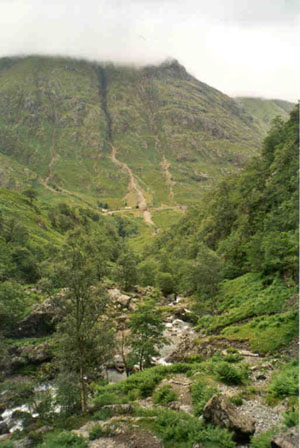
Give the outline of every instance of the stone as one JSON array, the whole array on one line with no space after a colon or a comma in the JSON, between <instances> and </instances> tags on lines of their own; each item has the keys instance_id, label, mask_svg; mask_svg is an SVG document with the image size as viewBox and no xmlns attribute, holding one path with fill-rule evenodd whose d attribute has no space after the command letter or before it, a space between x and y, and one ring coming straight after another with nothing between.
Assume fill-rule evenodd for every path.
<instances>
[{"instance_id":1,"label":"stone","mask_svg":"<svg viewBox=\"0 0 300 448\"><path fill-rule=\"evenodd\" d=\"M260 374L256 376L256 380L259 381L265 380L267 378L264 374Z\"/></svg>"},{"instance_id":2,"label":"stone","mask_svg":"<svg viewBox=\"0 0 300 448\"><path fill-rule=\"evenodd\" d=\"M127 295L121 293L119 289L115 288L108 290L108 292L109 296L119 305L121 306L129 309L130 304L131 300L131 297Z\"/></svg>"},{"instance_id":3,"label":"stone","mask_svg":"<svg viewBox=\"0 0 300 448\"><path fill-rule=\"evenodd\" d=\"M291 428L286 431L282 432L275 436L271 439L271 448L294 448L299 446L299 429L298 427L294 427L292 428Z\"/></svg>"},{"instance_id":4,"label":"stone","mask_svg":"<svg viewBox=\"0 0 300 448\"><path fill-rule=\"evenodd\" d=\"M180 403L176 401L171 401L173 402L168 403L168 408L175 411L179 411L180 409Z\"/></svg>"},{"instance_id":5,"label":"stone","mask_svg":"<svg viewBox=\"0 0 300 448\"><path fill-rule=\"evenodd\" d=\"M16 325L16 326L9 336L14 338L35 337L39 337L49 335L55 331L56 325L59 319L59 313L57 307L51 299L46 299L42 304L37 306L30 315Z\"/></svg>"},{"instance_id":6,"label":"stone","mask_svg":"<svg viewBox=\"0 0 300 448\"><path fill-rule=\"evenodd\" d=\"M219 426L226 428L234 433L234 440L239 443L247 443L250 441L250 437L255 433L255 420L249 416L245 416L240 413L238 407L231 403L227 397L219 397L218 395L214 395L207 403L203 411L203 417L206 422L215 426Z\"/></svg>"}]
</instances>

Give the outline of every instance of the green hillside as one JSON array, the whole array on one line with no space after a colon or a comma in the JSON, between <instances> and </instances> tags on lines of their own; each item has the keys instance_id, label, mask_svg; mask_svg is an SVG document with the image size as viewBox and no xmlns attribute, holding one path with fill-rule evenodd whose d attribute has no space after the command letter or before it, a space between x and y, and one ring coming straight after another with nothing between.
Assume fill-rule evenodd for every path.
<instances>
[{"instance_id":1,"label":"green hillside","mask_svg":"<svg viewBox=\"0 0 300 448\"><path fill-rule=\"evenodd\" d=\"M172 61L139 69L131 67L121 67L110 64L102 65L76 60L35 56L22 58L1 58L0 63L0 145L1 161L0 182L2 187L23 191L24 187L33 186L40 195L55 202L65 196L75 202L101 208L104 203L112 210L118 209L141 216L148 209L153 215L161 213L160 207L177 210L177 206L186 205L198 200L204 191L226 174L236 172L252 155L257 153L265 128L256 125L249 110L244 111L236 101L190 76L178 62ZM268 112L268 119L278 112L275 108ZM151 223L151 216L144 214L147 223ZM253 114L259 114L256 110L264 106L258 105Z\"/></svg>"},{"instance_id":2,"label":"green hillside","mask_svg":"<svg viewBox=\"0 0 300 448\"><path fill-rule=\"evenodd\" d=\"M253 118L253 124L257 126L261 132L267 134L270 128L271 123L275 116L280 116L282 119L287 120L290 112L294 106L294 104L290 102L276 99L268 99L258 98L244 97L240 97L235 99L246 113Z\"/></svg>"}]
</instances>

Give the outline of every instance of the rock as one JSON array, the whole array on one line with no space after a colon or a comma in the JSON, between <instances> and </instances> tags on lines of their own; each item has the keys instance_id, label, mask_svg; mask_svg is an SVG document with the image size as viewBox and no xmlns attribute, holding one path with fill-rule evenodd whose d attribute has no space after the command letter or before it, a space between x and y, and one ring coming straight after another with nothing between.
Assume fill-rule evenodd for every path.
<instances>
[{"instance_id":1,"label":"rock","mask_svg":"<svg viewBox=\"0 0 300 448\"><path fill-rule=\"evenodd\" d=\"M2 422L4 421L0 422L0 435L3 435L9 433L9 429L8 425L4 422Z\"/></svg>"},{"instance_id":2,"label":"rock","mask_svg":"<svg viewBox=\"0 0 300 448\"><path fill-rule=\"evenodd\" d=\"M243 350L239 350L239 354L242 356L247 357L258 357L260 356L256 353L253 353L247 350L241 349Z\"/></svg>"},{"instance_id":3,"label":"rock","mask_svg":"<svg viewBox=\"0 0 300 448\"><path fill-rule=\"evenodd\" d=\"M168 403L168 408L172 410L179 411L180 409L180 403L176 401L171 401L173 402Z\"/></svg>"},{"instance_id":4,"label":"rock","mask_svg":"<svg viewBox=\"0 0 300 448\"><path fill-rule=\"evenodd\" d=\"M271 448L294 448L299 446L299 429L298 427L294 427L292 428L291 428L286 431L282 432L275 436L271 439Z\"/></svg>"},{"instance_id":5,"label":"rock","mask_svg":"<svg viewBox=\"0 0 300 448\"><path fill-rule=\"evenodd\" d=\"M0 442L3 442L11 438L11 434L9 433L4 434L0 435Z\"/></svg>"},{"instance_id":6,"label":"rock","mask_svg":"<svg viewBox=\"0 0 300 448\"><path fill-rule=\"evenodd\" d=\"M132 405L130 404L114 404L110 405L106 405L101 408L104 409L109 409L113 415L114 414L118 415L121 414L131 414L133 411L134 410Z\"/></svg>"},{"instance_id":7,"label":"rock","mask_svg":"<svg viewBox=\"0 0 300 448\"><path fill-rule=\"evenodd\" d=\"M50 298L48 299L41 304L37 306L33 312L27 317L16 325L16 328L11 332L9 336L14 338L35 337L45 336L54 332L57 323L59 319L59 315L57 307Z\"/></svg>"},{"instance_id":8,"label":"rock","mask_svg":"<svg viewBox=\"0 0 300 448\"><path fill-rule=\"evenodd\" d=\"M37 434L43 434L41 435L45 434L53 429L51 426L44 425L46 426L43 426L39 428L34 432Z\"/></svg>"},{"instance_id":9,"label":"rock","mask_svg":"<svg viewBox=\"0 0 300 448\"><path fill-rule=\"evenodd\" d=\"M32 446L32 442L30 438L26 437L25 438L20 440L14 441L14 443L13 447L16 448L28 448Z\"/></svg>"},{"instance_id":10,"label":"rock","mask_svg":"<svg viewBox=\"0 0 300 448\"><path fill-rule=\"evenodd\" d=\"M131 297L127 295L121 293L119 289L115 288L108 290L108 292L109 296L119 305L123 307L125 307L129 309L131 300Z\"/></svg>"},{"instance_id":11,"label":"rock","mask_svg":"<svg viewBox=\"0 0 300 448\"><path fill-rule=\"evenodd\" d=\"M119 355L115 355L113 359L113 366L118 372L123 373L125 369L125 365L123 360L121 356Z\"/></svg>"},{"instance_id":12,"label":"rock","mask_svg":"<svg viewBox=\"0 0 300 448\"><path fill-rule=\"evenodd\" d=\"M255 433L255 420L248 416L241 415L238 408L234 405L225 397L221 397L214 395L207 403L203 411L203 417L206 422L226 428L234 433L234 440L239 443L247 443L250 441L250 437Z\"/></svg>"},{"instance_id":13,"label":"rock","mask_svg":"<svg viewBox=\"0 0 300 448\"><path fill-rule=\"evenodd\" d=\"M259 381L265 380L266 378L267 377L263 374L260 374L256 376L256 380Z\"/></svg>"}]
</instances>

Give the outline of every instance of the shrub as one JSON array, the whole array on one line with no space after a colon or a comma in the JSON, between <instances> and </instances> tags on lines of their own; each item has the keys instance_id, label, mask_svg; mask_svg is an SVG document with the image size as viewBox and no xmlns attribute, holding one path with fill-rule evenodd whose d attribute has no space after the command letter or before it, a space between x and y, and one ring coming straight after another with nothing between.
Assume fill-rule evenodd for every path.
<instances>
[{"instance_id":1,"label":"shrub","mask_svg":"<svg viewBox=\"0 0 300 448\"><path fill-rule=\"evenodd\" d=\"M55 432L47 434L43 443L38 447L43 448L87 448L88 444L86 440L82 437L68 431L64 431L59 433Z\"/></svg>"},{"instance_id":2,"label":"shrub","mask_svg":"<svg viewBox=\"0 0 300 448\"><path fill-rule=\"evenodd\" d=\"M91 429L89 432L89 439L91 440L95 440L103 436L105 432L100 424L95 424Z\"/></svg>"},{"instance_id":3,"label":"shrub","mask_svg":"<svg viewBox=\"0 0 300 448\"><path fill-rule=\"evenodd\" d=\"M242 406L243 402L243 398L239 395L237 395L229 397L230 402L237 406Z\"/></svg>"},{"instance_id":4,"label":"shrub","mask_svg":"<svg viewBox=\"0 0 300 448\"><path fill-rule=\"evenodd\" d=\"M283 367L279 372L274 375L270 385L268 391L271 396L275 398L283 398L289 396L293 396L298 395L299 389L299 372L297 362L292 362Z\"/></svg>"},{"instance_id":5,"label":"shrub","mask_svg":"<svg viewBox=\"0 0 300 448\"><path fill-rule=\"evenodd\" d=\"M251 441L251 448L270 448L270 442L273 436L277 434L280 431L277 429L273 429L266 432L252 438Z\"/></svg>"},{"instance_id":6,"label":"shrub","mask_svg":"<svg viewBox=\"0 0 300 448\"><path fill-rule=\"evenodd\" d=\"M292 410L284 414L283 417L284 425L289 428L294 426L298 426L299 420L299 409L295 409L297 410Z\"/></svg>"},{"instance_id":7,"label":"shrub","mask_svg":"<svg viewBox=\"0 0 300 448\"><path fill-rule=\"evenodd\" d=\"M216 367L216 371L218 379L223 382L227 384L237 385L242 384L246 381L245 380L249 377L249 372L247 366L245 365L239 367L235 367L226 362L220 362Z\"/></svg>"},{"instance_id":8,"label":"shrub","mask_svg":"<svg viewBox=\"0 0 300 448\"><path fill-rule=\"evenodd\" d=\"M226 355L225 355L223 359L227 362L234 363L241 361L242 357L239 353L230 353Z\"/></svg>"},{"instance_id":9,"label":"shrub","mask_svg":"<svg viewBox=\"0 0 300 448\"><path fill-rule=\"evenodd\" d=\"M165 296L174 292L174 282L173 278L171 274L166 272L159 272L156 277L156 281L157 285L160 289Z\"/></svg>"},{"instance_id":10,"label":"shrub","mask_svg":"<svg viewBox=\"0 0 300 448\"><path fill-rule=\"evenodd\" d=\"M111 409L107 408L103 408L105 409L101 409L94 414L93 417L94 420L106 420L112 417L112 413Z\"/></svg>"},{"instance_id":11,"label":"shrub","mask_svg":"<svg viewBox=\"0 0 300 448\"><path fill-rule=\"evenodd\" d=\"M206 381L202 378L201 379L194 383L191 388L191 392L192 400L194 408L194 412L197 416L201 415L206 404L212 396L219 392L218 391L215 387L208 386Z\"/></svg>"},{"instance_id":12,"label":"shrub","mask_svg":"<svg viewBox=\"0 0 300 448\"><path fill-rule=\"evenodd\" d=\"M170 385L166 385L162 387L155 391L153 398L154 403L166 406L171 402L177 400L178 398L175 392L172 390Z\"/></svg>"},{"instance_id":13,"label":"shrub","mask_svg":"<svg viewBox=\"0 0 300 448\"><path fill-rule=\"evenodd\" d=\"M97 396L94 400L94 403L97 408L101 408L102 406L119 403L120 402L120 398L116 393L108 391L98 395Z\"/></svg>"},{"instance_id":14,"label":"shrub","mask_svg":"<svg viewBox=\"0 0 300 448\"><path fill-rule=\"evenodd\" d=\"M235 444L231 438L231 434L226 430L218 428L204 427L200 420L197 418L181 412L176 412L168 410L160 410L157 414L157 418L154 425L154 430L163 441L165 447L186 446L191 446L196 443L203 443L205 447L222 448L234 448Z\"/></svg>"}]
</instances>

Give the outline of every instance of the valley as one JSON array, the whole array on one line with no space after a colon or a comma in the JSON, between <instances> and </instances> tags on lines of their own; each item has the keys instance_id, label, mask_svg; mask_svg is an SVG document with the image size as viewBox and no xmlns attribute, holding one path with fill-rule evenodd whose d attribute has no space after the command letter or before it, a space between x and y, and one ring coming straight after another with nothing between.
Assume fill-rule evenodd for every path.
<instances>
[{"instance_id":1,"label":"valley","mask_svg":"<svg viewBox=\"0 0 300 448\"><path fill-rule=\"evenodd\" d=\"M135 67L54 57L0 58L0 448L293 448L298 442L298 204L299 107L285 101L254 98L231 98L194 78L174 59L156 66Z\"/></svg>"}]
</instances>

